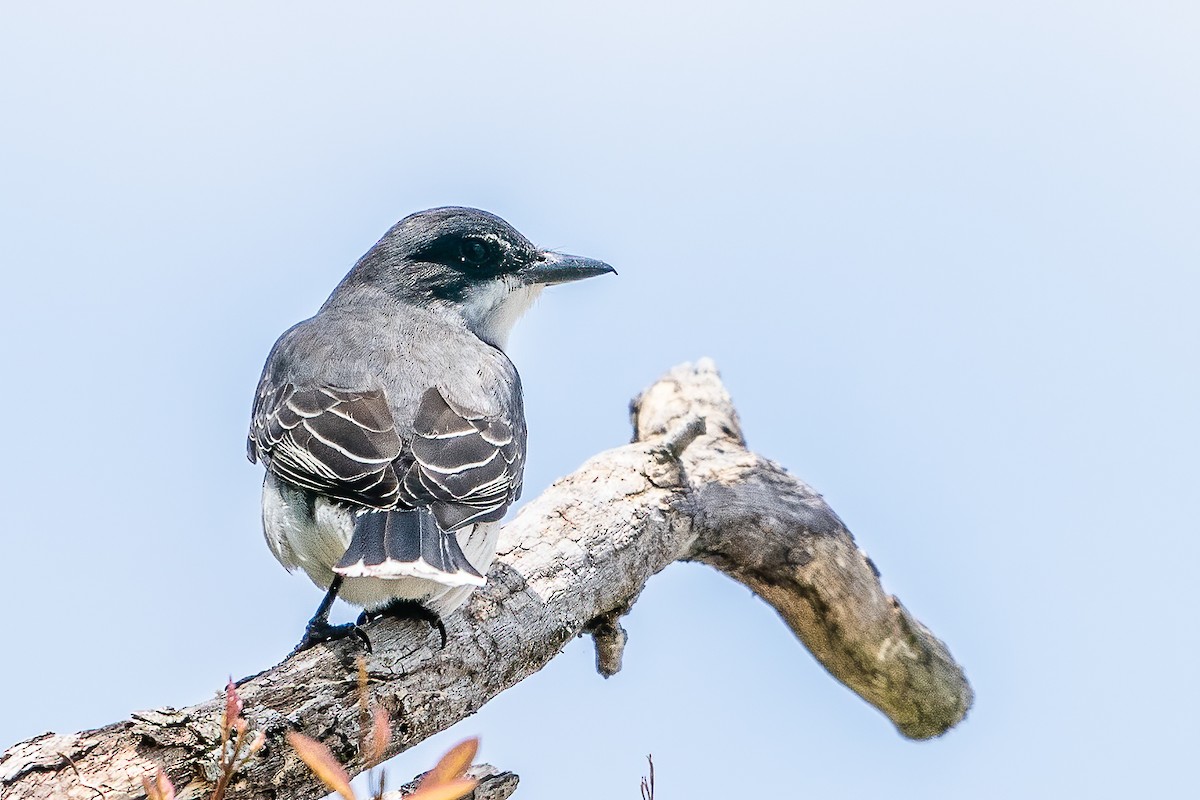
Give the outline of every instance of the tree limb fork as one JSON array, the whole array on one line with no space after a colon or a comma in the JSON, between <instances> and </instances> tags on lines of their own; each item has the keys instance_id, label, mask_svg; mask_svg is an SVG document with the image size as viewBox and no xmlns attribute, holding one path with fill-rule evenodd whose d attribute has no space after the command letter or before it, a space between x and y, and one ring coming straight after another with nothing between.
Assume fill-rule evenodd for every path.
<instances>
[{"instance_id":1,"label":"tree limb fork","mask_svg":"<svg viewBox=\"0 0 1200 800\"><path fill-rule=\"evenodd\" d=\"M501 534L499 554L484 585L461 611L446 620L451 642L444 650L425 624L384 619L369 629L375 651L367 658L373 700L389 710L394 724L388 755L394 755L468 716L499 693L545 666L571 639L586 633L596 637L598 670L607 675L619 670L625 634L619 623L651 576L677 560L704 562L750 588L772 607L830 673L889 718L903 735L917 740L940 735L963 719L972 701L972 690L946 647L882 587L873 565L820 495L776 464L746 449L736 412L711 360L675 368L632 402L633 442L597 455L525 506ZM45 734L13 746L0 757L0 794L7 800L39 798L142 798L142 776L163 765L182 798L207 796L223 700L216 698L188 708L144 711L100 729L64 735ZM247 719L267 736L267 744L231 786L230 798L316 798L326 793L282 739L286 730L299 730L326 743L353 774L362 769L355 753L359 714L354 660L362 651L350 640L303 651L240 685Z\"/></svg>"}]
</instances>

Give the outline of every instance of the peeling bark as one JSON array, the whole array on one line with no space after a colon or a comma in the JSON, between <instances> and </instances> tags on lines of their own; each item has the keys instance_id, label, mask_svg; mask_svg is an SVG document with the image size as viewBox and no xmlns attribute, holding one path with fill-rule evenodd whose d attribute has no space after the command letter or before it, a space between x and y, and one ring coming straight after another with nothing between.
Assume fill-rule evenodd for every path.
<instances>
[{"instance_id":1,"label":"peeling bark","mask_svg":"<svg viewBox=\"0 0 1200 800\"><path fill-rule=\"evenodd\" d=\"M476 764L467 770L466 777L478 779L479 783L473 791L460 800L506 800L515 792L520 778L512 772L501 772L488 764ZM420 775L394 792L386 792L382 800L401 800L416 791L420 782L424 775Z\"/></svg>"},{"instance_id":2,"label":"peeling bark","mask_svg":"<svg viewBox=\"0 0 1200 800\"><path fill-rule=\"evenodd\" d=\"M487 581L461 612L446 620L450 641L443 651L426 624L382 619L369 629L375 650L368 660L372 697L391 713L395 726L387 755L395 755L476 711L495 695L540 669L572 639L587 632L597 638L599 671L610 675L618 669L625 636L619 622L651 576L677 560L702 561L749 587L771 606L830 673L887 716L905 736L918 739L940 735L963 719L972 701L971 687L945 646L880 585L877 572L843 524L817 493L776 464L746 449L735 410L710 360L676 368L632 402L634 442L597 455L524 507L502 533L498 556ZM182 798L207 797L206 766L215 759L222 698L190 707L142 712L101 729L65 735L46 734L13 746L0 757L0 792L6 800L41 798L142 798L141 777L162 764ZM326 743L354 774L364 769L355 752L359 720L354 661L361 649L345 640L305 651L246 681L239 689L252 727L266 732L268 744L232 784L230 798L315 798L326 794L282 739L286 730L299 730Z\"/></svg>"}]
</instances>

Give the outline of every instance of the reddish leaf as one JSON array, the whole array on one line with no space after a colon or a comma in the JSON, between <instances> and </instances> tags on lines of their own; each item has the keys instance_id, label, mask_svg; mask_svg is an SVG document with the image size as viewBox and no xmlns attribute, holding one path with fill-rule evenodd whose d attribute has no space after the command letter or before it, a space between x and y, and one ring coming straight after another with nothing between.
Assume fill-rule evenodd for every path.
<instances>
[{"instance_id":1,"label":"reddish leaf","mask_svg":"<svg viewBox=\"0 0 1200 800\"><path fill-rule=\"evenodd\" d=\"M241 715L244 705L231 678L230 678L227 684L225 695L225 700L224 715L222 721L222 729L227 734L233 727L236 721Z\"/></svg>"},{"instance_id":2,"label":"reddish leaf","mask_svg":"<svg viewBox=\"0 0 1200 800\"><path fill-rule=\"evenodd\" d=\"M143 786L148 800L175 800L175 791L172 783L162 769L158 767L153 777L147 776L142 777Z\"/></svg>"},{"instance_id":3,"label":"reddish leaf","mask_svg":"<svg viewBox=\"0 0 1200 800\"><path fill-rule=\"evenodd\" d=\"M380 763L386 755L386 751L390 742L392 730L388 713L383 708L376 708L373 715L372 724L368 745L367 763L373 765Z\"/></svg>"},{"instance_id":4,"label":"reddish leaf","mask_svg":"<svg viewBox=\"0 0 1200 800\"><path fill-rule=\"evenodd\" d=\"M287 732L286 739L313 773L330 791L338 793L346 800L356 800L354 793L349 784L349 778L344 768L336 761L328 747L313 738L294 732Z\"/></svg>"},{"instance_id":5,"label":"reddish leaf","mask_svg":"<svg viewBox=\"0 0 1200 800\"><path fill-rule=\"evenodd\" d=\"M461 777L470 766L478 750L479 738L473 737L458 744L445 754L435 767L426 774L418 788L422 789L448 783Z\"/></svg>"}]
</instances>

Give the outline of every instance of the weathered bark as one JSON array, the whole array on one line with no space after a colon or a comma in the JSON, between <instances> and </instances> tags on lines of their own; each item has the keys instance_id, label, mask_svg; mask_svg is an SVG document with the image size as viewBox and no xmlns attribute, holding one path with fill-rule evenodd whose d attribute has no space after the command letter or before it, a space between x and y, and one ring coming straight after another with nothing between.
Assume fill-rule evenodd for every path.
<instances>
[{"instance_id":1,"label":"weathered bark","mask_svg":"<svg viewBox=\"0 0 1200 800\"><path fill-rule=\"evenodd\" d=\"M466 777L477 779L479 783L471 793L465 796L462 800L507 800L515 791L519 783L519 777L511 772L502 772L488 764L475 764L466 773ZM401 800L416 791L423 774L394 792L385 792L382 800Z\"/></svg>"},{"instance_id":2,"label":"weathered bark","mask_svg":"<svg viewBox=\"0 0 1200 800\"><path fill-rule=\"evenodd\" d=\"M542 668L569 640L586 632L597 635L599 671L610 674L619 668L624 636L618 621L651 576L676 560L703 561L748 586L773 607L831 674L885 714L906 737L927 738L942 734L965 716L972 699L970 686L945 646L880 586L877 573L840 520L816 493L776 464L747 450L733 406L711 361L677 367L633 402L634 442L597 455L528 504L502 532L499 555L486 584L460 612L446 621L451 641L443 651L425 623L381 621L369 630L375 649L368 662L373 698L391 712L395 725L388 755L398 753L474 712L495 695ZM66 735L46 734L11 747L0 760L0 786L6 799L142 797L141 776L163 764L182 797L204 797L215 752L220 698L188 708L143 712L101 729ZM233 784L231 798L313 798L325 793L283 741L283 733L294 728L322 740L355 771L358 712L353 661L360 651L352 640L308 650L245 682L240 689L252 727L267 732L268 744Z\"/></svg>"}]
</instances>

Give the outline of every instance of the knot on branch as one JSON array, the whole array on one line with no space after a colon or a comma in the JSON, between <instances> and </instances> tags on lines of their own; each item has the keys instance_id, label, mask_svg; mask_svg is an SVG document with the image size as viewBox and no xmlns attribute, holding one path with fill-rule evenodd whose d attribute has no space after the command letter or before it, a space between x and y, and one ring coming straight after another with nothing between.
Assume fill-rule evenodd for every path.
<instances>
[{"instance_id":1,"label":"knot on branch","mask_svg":"<svg viewBox=\"0 0 1200 800\"><path fill-rule=\"evenodd\" d=\"M733 440L741 446L745 445L740 423L731 398L721 381L716 365L711 359L703 358L693 364L684 364L671 369L668 374L631 401L630 410L634 442L647 441L658 436L668 436L689 418L702 418L705 428L693 437L705 434ZM691 443L689 438L683 446Z\"/></svg>"},{"instance_id":2,"label":"knot on branch","mask_svg":"<svg viewBox=\"0 0 1200 800\"><path fill-rule=\"evenodd\" d=\"M658 448L669 457L678 461L686 448L700 436L706 433L707 428L706 419L697 415L690 415L679 422L670 430L658 444Z\"/></svg>"},{"instance_id":3,"label":"knot on branch","mask_svg":"<svg viewBox=\"0 0 1200 800\"><path fill-rule=\"evenodd\" d=\"M592 636L595 647L597 672L605 678L611 677L621 671L624 649L629 637L627 631L620 625L620 618L629 612L632 604L626 604L620 608L595 617L585 627L584 631Z\"/></svg>"}]
</instances>

